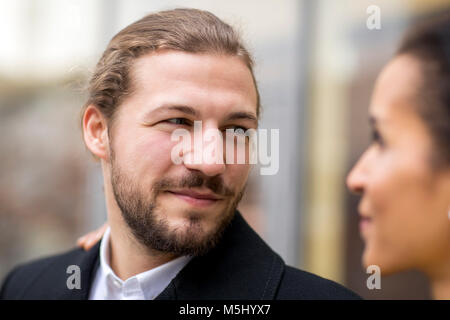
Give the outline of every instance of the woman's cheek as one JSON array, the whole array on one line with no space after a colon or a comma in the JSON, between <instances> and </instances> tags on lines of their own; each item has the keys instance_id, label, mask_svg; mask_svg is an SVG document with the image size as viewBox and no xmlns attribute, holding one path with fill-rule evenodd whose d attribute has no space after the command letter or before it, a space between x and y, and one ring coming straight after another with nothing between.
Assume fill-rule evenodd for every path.
<instances>
[{"instance_id":1,"label":"woman's cheek","mask_svg":"<svg viewBox=\"0 0 450 320\"><path fill-rule=\"evenodd\" d=\"M370 237L366 241L366 246L363 258L363 262L365 266L374 264L386 269L391 263L389 262L392 258L395 249L392 245L395 241L395 233L389 232L397 223L395 222L396 218L391 212L395 205L395 197L393 197L396 191L396 177L395 162L388 153L380 154L373 158L374 165L371 171L370 179L365 191L362 208L368 215L372 217Z\"/></svg>"},{"instance_id":2,"label":"woman's cheek","mask_svg":"<svg viewBox=\"0 0 450 320\"><path fill-rule=\"evenodd\" d=\"M368 255L368 260L375 264L379 264L385 274L403 270L413 263L414 255L411 251L417 244L417 236L420 232L420 228L426 228L426 221L422 221L422 205L423 193L419 190L425 182L422 176L422 170L419 162L420 158L403 158L394 153L381 160L378 169L374 174L368 191L370 195L370 205L374 215L374 228L371 243L371 251Z\"/></svg>"}]
</instances>

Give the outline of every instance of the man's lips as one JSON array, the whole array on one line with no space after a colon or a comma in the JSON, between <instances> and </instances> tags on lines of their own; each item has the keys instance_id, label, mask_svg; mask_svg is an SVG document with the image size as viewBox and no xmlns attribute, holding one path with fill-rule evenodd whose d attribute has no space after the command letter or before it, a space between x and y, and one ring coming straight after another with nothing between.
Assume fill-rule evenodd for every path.
<instances>
[{"instance_id":1,"label":"man's lips","mask_svg":"<svg viewBox=\"0 0 450 320\"><path fill-rule=\"evenodd\" d=\"M200 192L189 189L184 189L182 190L168 190L167 192L174 195L180 199L181 199L192 205L204 207L204 206L208 206L214 204L223 199L223 198L213 193L209 192Z\"/></svg>"}]
</instances>

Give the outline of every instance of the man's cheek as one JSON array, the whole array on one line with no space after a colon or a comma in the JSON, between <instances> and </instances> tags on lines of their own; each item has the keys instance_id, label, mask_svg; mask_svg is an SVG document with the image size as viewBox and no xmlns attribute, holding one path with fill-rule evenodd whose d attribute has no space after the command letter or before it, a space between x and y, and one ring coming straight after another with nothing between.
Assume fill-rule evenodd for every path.
<instances>
[{"instance_id":1,"label":"man's cheek","mask_svg":"<svg viewBox=\"0 0 450 320\"><path fill-rule=\"evenodd\" d=\"M250 170L250 165L246 164L234 164L232 165L228 165L224 178L224 181L227 186L235 191L239 191L247 181Z\"/></svg>"},{"instance_id":2,"label":"man's cheek","mask_svg":"<svg viewBox=\"0 0 450 320\"><path fill-rule=\"evenodd\" d=\"M147 138L141 143L137 145L139 149L138 154L139 158L148 161L162 163L171 164L171 152L174 147L177 144L171 141L170 142L170 138L157 136L155 137Z\"/></svg>"}]
</instances>

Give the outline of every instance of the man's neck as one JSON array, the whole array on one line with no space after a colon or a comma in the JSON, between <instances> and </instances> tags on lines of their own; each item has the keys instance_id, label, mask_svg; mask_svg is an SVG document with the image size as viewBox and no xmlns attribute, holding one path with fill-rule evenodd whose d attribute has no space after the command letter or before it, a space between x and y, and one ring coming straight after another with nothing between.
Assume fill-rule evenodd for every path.
<instances>
[{"instance_id":1,"label":"man's neck","mask_svg":"<svg viewBox=\"0 0 450 320\"><path fill-rule=\"evenodd\" d=\"M166 263L176 258L177 256L154 251L153 252L138 242L128 230L124 230L111 225L110 240L109 238L110 267L120 279L125 280L140 273L150 270Z\"/></svg>"}]
</instances>

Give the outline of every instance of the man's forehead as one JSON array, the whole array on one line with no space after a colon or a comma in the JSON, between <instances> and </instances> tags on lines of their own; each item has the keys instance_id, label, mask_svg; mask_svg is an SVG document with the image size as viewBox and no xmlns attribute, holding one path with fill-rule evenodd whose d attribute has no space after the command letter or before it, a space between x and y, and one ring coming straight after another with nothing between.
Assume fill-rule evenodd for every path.
<instances>
[{"instance_id":1,"label":"man's forehead","mask_svg":"<svg viewBox=\"0 0 450 320\"><path fill-rule=\"evenodd\" d=\"M222 112L245 112L253 115L257 119L257 97L256 90L250 70L237 57L224 57L215 55L195 54L189 54L170 51L154 53L138 58L130 70L131 91L141 102L145 104L147 109L155 109L164 106L186 106L196 113L200 113L216 106L221 106ZM166 59L168 55L181 55L181 59ZM209 66L199 62L208 60ZM188 56L183 64L184 55ZM193 65L189 65L193 60Z\"/></svg>"},{"instance_id":2,"label":"man's forehead","mask_svg":"<svg viewBox=\"0 0 450 320\"><path fill-rule=\"evenodd\" d=\"M212 53L195 53L173 50L158 50L146 54L134 60L131 67L131 73L141 78L145 78L153 73L163 72L168 76L196 76L200 74L211 73L219 70L222 77L233 76L237 74L246 76L246 78L251 78L251 71L242 59L238 56L226 54Z\"/></svg>"}]
</instances>

